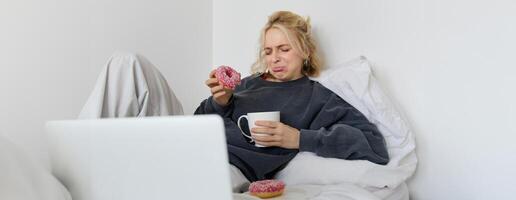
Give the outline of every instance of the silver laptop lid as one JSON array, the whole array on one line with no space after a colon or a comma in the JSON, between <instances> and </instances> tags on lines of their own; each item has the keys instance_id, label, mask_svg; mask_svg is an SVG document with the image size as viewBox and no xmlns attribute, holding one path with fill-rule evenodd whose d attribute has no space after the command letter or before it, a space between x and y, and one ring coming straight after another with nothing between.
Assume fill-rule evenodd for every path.
<instances>
[{"instance_id":1,"label":"silver laptop lid","mask_svg":"<svg viewBox=\"0 0 516 200\"><path fill-rule=\"evenodd\" d=\"M51 121L46 124L46 129L49 139L50 153L53 173L69 190L74 200L135 200L182 199L231 199L231 193L227 152L223 121L218 115L205 115L203 116L184 116L85 120Z\"/></svg>"}]
</instances>

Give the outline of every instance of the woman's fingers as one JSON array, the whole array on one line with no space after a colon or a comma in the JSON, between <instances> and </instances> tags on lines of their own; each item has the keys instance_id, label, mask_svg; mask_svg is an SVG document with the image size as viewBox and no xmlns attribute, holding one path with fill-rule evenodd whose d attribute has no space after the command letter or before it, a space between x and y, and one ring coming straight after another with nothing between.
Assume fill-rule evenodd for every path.
<instances>
[{"instance_id":1,"label":"woman's fingers","mask_svg":"<svg viewBox=\"0 0 516 200\"><path fill-rule=\"evenodd\" d=\"M215 78L211 78L207 80L206 79L205 83L207 86L211 88L212 87L217 86L215 85L220 85L218 81L219 80Z\"/></svg>"},{"instance_id":2,"label":"woman's fingers","mask_svg":"<svg viewBox=\"0 0 516 200\"><path fill-rule=\"evenodd\" d=\"M277 146L281 146L281 142L275 141L267 141L269 142L263 141L255 140L255 143L261 145L268 147Z\"/></svg>"},{"instance_id":3,"label":"woman's fingers","mask_svg":"<svg viewBox=\"0 0 516 200\"><path fill-rule=\"evenodd\" d=\"M222 92L218 92L214 94L213 93L213 97L217 99L218 98L227 94L226 93L225 91L220 91Z\"/></svg>"},{"instance_id":4,"label":"woman's fingers","mask_svg":"<svg viewBox=\"0 0 516 200\"><path fill-rule=\"evenodd\" d=\"M280 122L270 121L256 121L255 123L256 127L252 128L251 131L252 136L258 145L259 144L265 146L276 146L291 149L299 149L299 143L300 131L297 129L291 127Z\"/></svg>"},{"instance_id":5,"label":"woman's fingers","mask_svg":"<svg viewBox=\"0 0 516 200\"><path fill-rule=\"evenodd\" d=\"M214 86L220 85L218 80L215 76L215 70L212 70L209 75L209 80L208 78L205 82L205 86L206 85L211 88L216 87Z\"/></svg>"},{"instance_id":6,"label":"woman's fingers","mask_svg":"<svg viewBox=\"0 0 516 200\"><path fill-rule=\"evenodd\" d=\"M274 136L277 138L281 138L281 130L278 125L277 122L273 121L256 121L255 124L257 126L251 129L251 133L257 133L260 135Z\"/></svg>"},{"instance_id":7,"label":"woman's fingers","mask_svg":"<svg viewBox=\"0 0 516 200\"><path fill-rule=\"evenodd\" d=\"M274 134L276 132L275 129L267 127L255 127L251 129L252 134L253 133L268 134Z\"/></svg>"},{"instance_id":8,"label":"woman's fingers","mask_svg":"<svg viewBox=\"0 0 516 200\"><path fill-rule=\"evenodd\" d=\"M279 124L278 123L280 122L272 121L259 120L255 122L256 127L257 126L260 126L274 128L278 127Z\"/></svg>"},{"instance_id":9,"label":"woman's fingers","mask_svg":"<svg viewBox=\"0 0 516 200\"><path fill-rule=\"evenodd\" d=\"M267 134L252 134L250 135L254 138L254 142L257 144L259 144L268 147L281 146L281 137L276 136Z\"/></svg>"},{"instance_id":10,"label":"woman's fingers","mask_svg":"<svg viewBox=\"0 0 516 200\"><path fill-rule=\"evenodd\" d=\"M211 87L210 89L212 94L215 94L221 91L224 91L224 89L222 85L218 85L218 86Z\"/></svg>"},{"instance_id":11,"label":"woman's fingers","mask_svg":"<svg viewBox=\"0 0 516 200\"><path fill-rule=\"evenodd\" d=\"M215 78L215 75L216 69L215 69L211 71L209 75L209 78Z\"/></svg>"},{"instance_id":12,"label":"woman's fingers","mask_svg":"<svg viewBox=\"0 0 516 200\"><path fill-rule=\"evenodd\" d=\"M223 84L221 84L215 75L216 70L212 70L209 75L209 77L205 82L205 84L209 87L215 102L220 105L223 106L227 105L228 102L232 94L232 90L228 90L224 88Z\"/></svg>"},{"instance_id":13,"label":"woman's fingers","mask_svg":"<svg viewBox=\"0 0 516 200\"><path fill-rule=\"evenodd\" d=\"M275 136L276 135L264 134L254 134L252 133L251 135L254 139L255 141L262 142L277 142L281 141L281 137Z\"/></svg>"}]
</instances>

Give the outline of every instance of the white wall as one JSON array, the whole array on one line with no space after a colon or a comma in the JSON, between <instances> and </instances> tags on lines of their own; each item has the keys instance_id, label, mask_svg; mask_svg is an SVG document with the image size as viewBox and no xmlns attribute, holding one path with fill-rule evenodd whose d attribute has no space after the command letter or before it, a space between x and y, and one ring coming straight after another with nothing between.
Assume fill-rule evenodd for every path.
<instances>
[{"instance_id":1,"label":"white wall","mask_svg":"<svg viewBox=\"0 0 516 200\"><path fill-rule=\"evenodd\" d=\"M182 101L185 113L192 113L199 102L210 94L203 84L205 77L198 74L208 74L211 67L211 20L212 4L210 0L177 1L112 0L108 1L96 0L55 0L49 1L27 0L18 1L12 0L2 0L0 5L0 134L7 135L42 161L47 162L42 133L44 121L55 119L72 119L76 117L90 93L101 69L114 51L119 50L138 52L150 59L161 71L178 97Z\"/></svg>"},{"instance_id":2,"label":"white wall","mask_svg":"<svg viewBox=\"0 0 516 200\"><path fill-rule=\"evenodd\" d=\"M512 11L516 10L516 3L509 1L425 0L374 1L370 0L321 0L317 1L301 0L276 1L270 0L253 1L219 0L213 4L213 65L228 64L247 74L256 56L258 45L258 32L265 23L268 15L277 10L289 10L312 17L314 31L329 66L364 54L375 64L374 70L377 77L408 118L415 133L418 146L417 150L420 162L415 176L410 182L411 198L417 199L513 199L511 188L516 184L516 144L516 130L514 122L516 95L514 91L516 67L513 58L516 51L516 16Z\"/></svg>"}]
</instances>

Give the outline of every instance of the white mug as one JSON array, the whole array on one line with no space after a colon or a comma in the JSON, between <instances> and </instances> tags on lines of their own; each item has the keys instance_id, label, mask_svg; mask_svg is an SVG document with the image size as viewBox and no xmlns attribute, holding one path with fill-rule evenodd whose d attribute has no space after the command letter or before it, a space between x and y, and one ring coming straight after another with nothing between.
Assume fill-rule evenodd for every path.
<instances>
[{"instance_id":1,"label":"white mug","mask_svg":"<svg viewBox=\"0 0 516 200\"><path fill-rule=\"evenodd\" d=\"M247 113L247 115L243 115L238 118L237 123L238 126L244 136L250 139L252 143L254 140L250 135L246 135L246 134L242 129L240 123L240 122L242 118L246 118L248 122L249 131L250 130L255 127L256 127L255 122L258 121L262 120L269 121L280 121L280 111L273 111L269 112L259 112ZM254 143L256 147L265 147L265 146L258 144ZM259 134L254 134L257 135Z\"/></svg>"}]
</instances>

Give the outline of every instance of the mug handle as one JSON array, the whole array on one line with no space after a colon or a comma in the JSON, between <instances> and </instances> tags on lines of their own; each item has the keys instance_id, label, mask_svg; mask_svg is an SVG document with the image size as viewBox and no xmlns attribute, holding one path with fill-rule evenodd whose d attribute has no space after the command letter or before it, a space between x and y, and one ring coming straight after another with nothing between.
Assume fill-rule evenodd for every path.
<instances>
[{"instance_id":1,"label":"mug handle","mask_svg":"<svg viewBox=\"0 0 516 200\"><path fill-rule=\"evenodd\" d=\"M237 124L239 128L241 131L242 135L243 135L248 138L251 139L251 142L254 142L254 140L251 136L247 135L246 134L242 129L240 123L240 122L242 118L247 118L245 119L249 120L247 115L243 115L239 117L237 121Z\"/></svg>"}]
</instances>

